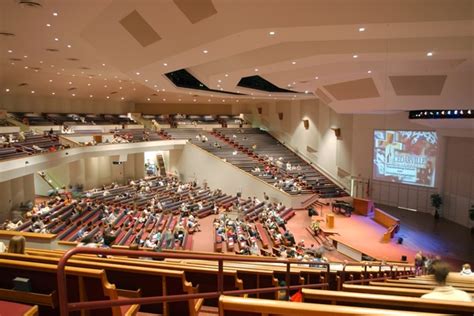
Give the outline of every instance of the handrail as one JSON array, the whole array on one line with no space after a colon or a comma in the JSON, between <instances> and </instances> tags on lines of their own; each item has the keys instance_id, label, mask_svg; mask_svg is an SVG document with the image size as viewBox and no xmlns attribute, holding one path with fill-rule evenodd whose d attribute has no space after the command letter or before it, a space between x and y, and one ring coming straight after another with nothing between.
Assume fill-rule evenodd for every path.
<instances>
[{"instance_id":1,"label":"handrail","mask_svg":"<svg viewBox=\"0 0 474 316\"><path fill-rule=\"evenodd\" d=\"M245 290L240 290L224 291L224 261L261 262L274 262L272 258L242 257L231 257L223 255L218 257L206 255L171 253L151 252L128 250L121 250L98 248L76 247L68 251L60 258L57 268L57 282L59 307L60 315L64 316L68 315L70 311L74 311L82 309L96 309L117 306L137 304L147 305L167 301L180 301L199 298L213 298L223 294L230 295L251 294L269 292L274 292L280 290L286 290L289 296L290 290L305 288L316 288L328 286L327 279L325 283L298 285L290 286L290 268L291 264L297 264L301 266L302 262L296 261L282 260L278 262L286 265L286 286ZM161 258L194 259L216 261L218 262L218 269L217 292L211 292L191 294L184 294L164 296L158 296L138 298L132 298L113 300L104 300L88 302L76 302L68 303L67 298L67 289L65 268L69 259L74 255L81 253L88 254L125 256ZM330 272L330 267L329 263L320 263L316 263L321 266L326 266L326 272L328 276ZM311 261L303 264L312 264Z\"/></svg>"}]
</instances>

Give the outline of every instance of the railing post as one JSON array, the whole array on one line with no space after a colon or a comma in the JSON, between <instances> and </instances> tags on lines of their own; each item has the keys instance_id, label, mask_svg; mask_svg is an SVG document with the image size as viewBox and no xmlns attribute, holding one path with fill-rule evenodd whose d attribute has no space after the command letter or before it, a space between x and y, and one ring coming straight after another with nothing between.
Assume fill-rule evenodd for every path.
<instances>
[{"instance_id":1,"label":"railing post","mask_svg":"<svg viewBox=\"0 0 474 316\"><path fill-rule=\"evenodd\" d=\"M223 259L220 258L218 262L218 292L222 294L223 290Z\"/></svg>"},{"instance_id":2,"label":"railing post","mask_svg":"<svg viewBox=\"0 0 474 316\"><path fill-rule=\"evenodd\" d=\"M290 297L290 281L291 283L290 274L290 262L287 262L286 277L285 275L286 280L286 284L287 290L286 289L287 295L288 300Z\"/></svg>"}]
</instances>

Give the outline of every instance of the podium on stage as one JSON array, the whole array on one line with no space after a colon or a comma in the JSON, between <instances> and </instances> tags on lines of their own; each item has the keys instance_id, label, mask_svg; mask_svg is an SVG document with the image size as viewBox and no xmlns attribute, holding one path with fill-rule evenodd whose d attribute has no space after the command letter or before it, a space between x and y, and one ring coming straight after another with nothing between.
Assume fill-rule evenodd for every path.
<instances>
[{"instance_id":1,"label":"podium on stage","mask_svg":"<svg viewBox=\"0 0 474 316\"><path fill-rule=\"evenodd\" d=\"M334 214L327 214L326 217L326 228L330 229L334 228L335 222L335 218Z\"/></svg>"}]
</instances>

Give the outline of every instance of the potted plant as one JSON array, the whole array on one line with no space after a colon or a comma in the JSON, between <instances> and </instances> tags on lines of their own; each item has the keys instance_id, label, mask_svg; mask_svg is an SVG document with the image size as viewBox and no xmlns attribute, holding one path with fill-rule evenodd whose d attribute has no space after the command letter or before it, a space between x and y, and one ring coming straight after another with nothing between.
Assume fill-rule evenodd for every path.
<instances>
[{"instance_id":1,"label":"potted plant","mask_svg":"<svg viewBox=\"0 0 474 316\"><path fill-rule=\"evenodd\" d=\"M469 210L469 216L470 220L474 223L474 205L471 205L471 208ZM474 224L471 228L471 234L474 234Z\"/></svg>"},{"instance_id":2,"label":"potted plant","mask_svg":"<svg viewBox=\"0 0 474 316\"><path fill-rule=\"evenodd\" d=\"M435 209L434 219L439 219L440 217L439 210L443 202L442 199L441 195L437 193L435 193L430 196L431 200L431 204Z\"/></svg>"}]
</instances>

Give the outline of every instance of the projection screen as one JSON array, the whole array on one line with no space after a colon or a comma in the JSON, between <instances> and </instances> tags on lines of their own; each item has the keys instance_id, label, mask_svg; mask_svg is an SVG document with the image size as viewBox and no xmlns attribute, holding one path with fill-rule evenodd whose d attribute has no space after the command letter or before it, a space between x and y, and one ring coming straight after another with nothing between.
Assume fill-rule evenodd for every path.
<instances>
[{"instance_id":1,"label":"projection screen","mask_svg":"<svg viewBox=\"0 0 474 316\"><path fill-rule=\"evenodd\" d=\"M418 131L374 130L374 137L373 178L377 180L416 185L434 187L435 183L436 167L436 160L438 148L438 137L436 132L432 131Z\"/></svg>"}]
</instances>

